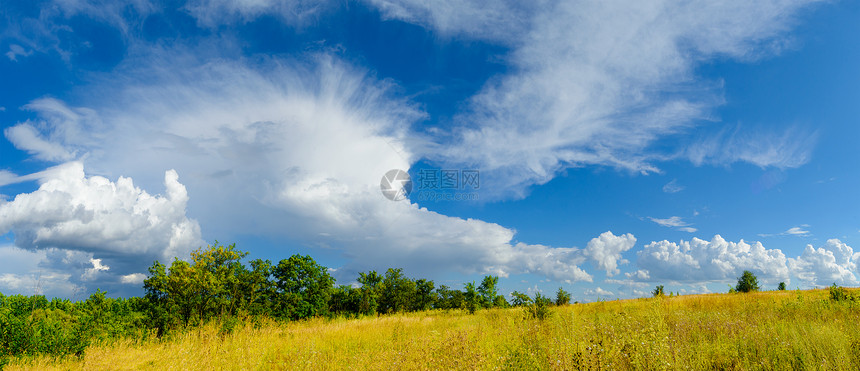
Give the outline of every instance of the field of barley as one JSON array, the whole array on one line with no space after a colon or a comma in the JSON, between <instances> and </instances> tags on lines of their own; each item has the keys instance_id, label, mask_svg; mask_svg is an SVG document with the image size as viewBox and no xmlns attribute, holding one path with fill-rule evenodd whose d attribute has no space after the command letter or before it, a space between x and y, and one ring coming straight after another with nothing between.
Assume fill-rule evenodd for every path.
<instances>
[{"instance_id":1,"label":"field of barley","mask_svg":"<svg viewBox=\"0 0 860 371\"><path fill-rule=\"evenodd\" d=\"M8 370L31 369L137 369L179 370L220 369L424 369L606 369L613 370L636 369L860 369L860 303L852 300L834 301L825 290L764 292L745 294L717 294L611 301L553 307L545 320L529 318L518 308L485 310L472 314L461 311L435 311L357 319L319 319L288 323L267 321L245 322L226 332L223 325L214 323L161 340L123 341L92 345L82 356L53 359L48 357L20 359L7 366Z\"/></svg>"}]
</instances>

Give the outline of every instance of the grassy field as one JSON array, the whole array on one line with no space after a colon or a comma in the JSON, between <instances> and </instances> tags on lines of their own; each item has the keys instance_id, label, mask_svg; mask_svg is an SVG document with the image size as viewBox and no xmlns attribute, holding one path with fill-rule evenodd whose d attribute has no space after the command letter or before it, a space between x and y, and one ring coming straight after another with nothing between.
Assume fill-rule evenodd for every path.
<instances>
[{"instance_id":1,"label":"grassy field","mask_svg":"<svg viewBox=\"0 0 860 371\"><path fill-rule=\"evenodd\" d=\"M241 325L227 334L215 323L162 341L117 342L89 347L83 356L55 360L48 358L24 359L9 365L8 369L426 369L831 369L860 369L860 302L830 300L826 290L717 294L601 302L552 308L550 317L544 320L526 319L522 309L481 310L475 314L438 311L360 319L315 320L283 324L271 322Z\"/></svg>"}]
</instances>

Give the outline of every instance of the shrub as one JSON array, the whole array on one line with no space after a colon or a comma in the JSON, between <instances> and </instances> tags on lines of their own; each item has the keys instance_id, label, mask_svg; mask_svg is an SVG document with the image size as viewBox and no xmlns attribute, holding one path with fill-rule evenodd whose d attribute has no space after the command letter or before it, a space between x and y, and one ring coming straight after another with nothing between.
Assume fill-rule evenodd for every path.
<instances>
[{"instance_id":1,"label":"shrub","mask_svg":"<svg viewBox=\"0 0 860 371\"><path fill-rule=\"evenodd\" d=\"M559 287L555 303L558 306L567 305L570 303L571 295L570 293L562 289L564 288Z\"/></svg>"},{"instance_id":2,"label":"shrub","mask_svg":"<svg viewBox=\"0 0 860 371\"><path fill-rule=\"evenodd\" d=\"M854 299L853 295L849 294L845 288L836 285L836 283L832 283L834 284L829 288L829 292L831 300L837 301L853 301Z\"/></svg>"},{"instance_id":3,"label":"shrub","mask_svg":"<svg viewBox=\"0 0 860 371\"><path fill-rule=\"evenodd\" d=\"M665 296L664 291L664 286L662 285L657 285L656 287L652 292L653 297L661 297Z\"/></svg>"},{"instance_id":4,"label":"shrub","mask_svg":"<svg viewBox=\"0 0 860 371\"><path fill-rule=\"evenodd\" d=\"M525 308L527 318L532 318L540 320L546 319L550 315L549 309L549 305L553 302L549 298L544 296L539 293L536 293L533 303Z\"/></svg>"},{"instance_id":5,"label":"shrub","mask_svg":"<svg viewBox=\"0 0 860 371\"><path fill-rule=\"evenodd\" d=\"M528 296L526 294L520 293L517 291L513 291L511 294L513 298L511 304L516 307L525 306L531 305L532 301L532 299Z\"/></svg>"},{"instance_id":6,"label":"shrub","mask_svg":"<svg viewBox=\"0 0 860 371\"><path fill-rule=\"evenodd\" d=\"M738 292L750 292L759 291L759 285L757 277L751 272L746 269L738 280L735 290Z\"/></svg>"}]
</instances>

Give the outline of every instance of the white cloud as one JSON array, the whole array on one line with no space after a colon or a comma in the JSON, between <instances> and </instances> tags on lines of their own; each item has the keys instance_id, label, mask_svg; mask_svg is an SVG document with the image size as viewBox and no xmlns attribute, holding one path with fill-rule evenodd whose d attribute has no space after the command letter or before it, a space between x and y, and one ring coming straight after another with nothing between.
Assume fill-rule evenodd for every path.
<instances>
[{"instance_id":1,"label":"white cloud","mask_svg":"<svg viewBox=\"0 0 860 371\"><path fill-rule=\"evenodd\" d=\"M598 237L594 238L589 242L584 250L584 255L594 260L598 268L605 270L608 276L612 276L619 273L618 264L625 264L629 262L621 257L622 253L631 249L635 245L636 239L631 233L618 236L614 235L609 231L603 233Z\"/></svg>"},{"instance_id":2,"label":"white cloud","mask_svg":"<svg viewBox=\"0 0 860 371\"><path fill-rule=\"evenodd\" d=\"M665 240L648 244L638 253L637 266L644 272L628 278L651 280L651 282L664 281L690 283L724 282L735 280L743 270L753 271L760 279L766 282L788 281L789 271L786 265L786 257L780 249L765 249L760 242L749 244L742 240L736 243L727 241L717 234L710 242L696 238L678 243L670 242Z\"/></svg>"},{"instance_id":3,"label":"white cloud","mask_svg":"<svg viewBox=\"0 0 860 371\"><path fill-rule=\"evenodd\" d=\"M146 275L141 273L131 273L133 274L124 275L120 277L120 281L124 284L137 285L141 285L146 278Z\"/></svg>"},{"instance_id":4,"label":"white cloud","mask_svg":"<svg viewBox=\"0 0 860 371\"><path fill-rule=\"evenodd\" d=\"M793 227L782 233L789 235L800 236L809 236L810 232L807 230L803 229L803 227L802 227ZM804 226L804 227L808 227L809 226Z\"/></svg>"},{"instance_id":5,"label":"white cloud","mask_svg":"<svg viewBox=\"0 0 860 371\"><path fill-rule=\"evenodd\" d=\"M666 184L662 187L663 192L668 193L677 193L681 191L685 188L677 183L677 179L673 179L673 180Z\"/></svg>"},{"instance_id":6,"label":"white cloud","mask_svg":"<svg viewBox=\"0 0 860 371\"><path fill-rule=\"evenodd\" d=\"M616 296L614 295L616 294L611 291L605 290L600 287L598 287L594 289L588 289L584 290L584 294L590 296L601 296L599 297Z\"/></svg>"},{"instance_id":7,"label":"white cloud","mask_svg":"<svg viewBox=\"0 0 860 371\"><path fill-rule=\"evenodd\" d=\"M7 139L17 148L26 151L38 159L49 161L67 161L74 158L75 154L70 152L60 144L48 141L43 138L35 127L29 123L23 123L5 129L4 133Z\"/></svg>"},{"instance_id":8,"label":"white cloud","mask_svg":"<svg viewBox=\"0 0 860 371\"><path fill-rule=\"evenodd\" d=\"M17 181L18 177L17 175L9 171L5 170L0 170L0 186L1 186L14 183Z\"/></svg>"},{"instance_id":9,"label":"white cloud","mask_svg":"<svg viewBox=\"0 0 860 371\"><path fill-rule=\"evenodd\" d=\"M9 141L17 148L26 151L38 159L53 162L62 162L77 159L81 148L94 145L98 141L107 139L99 134L103 126L92 110L81 108L70 108L64 103L52 98L36 99L23 107L28 110L35 112L40 116L40 120L23 122L5 129L4 134Z\"/></svg>"},{"instance_id":10,"label":"white cloud","mask_svg":"<svg viewBox=\"0 0 860 371\"><path fill-rule=\"evenodd\" d=\"M421 25L437 31L445 35L463 35L473 38L506 42L527 31L534 9L544 3L540 1L526 5L522 2L506 0L484 2L452 0L441 0L433 2L429 2L418 0L367 0L371 4L379 9L385 19L396 19Z\"/></svg>"},{"instance_id":11,"label":"white cloud","mask_svg":"<svg viewBox=\"0 0 860 371\"><path fill-rule=\"evenodd\" d=\"M687 147L684 155L697 165L708 163L715 164L724 164L741 161L751 163L760 167L793 168L803 165L809 161L818 136L817 132L798 126L789 126L782 132L771 132L746 130L742 131L738 128L730 129L724 129L720 132L706 137Z\"/></svg>"},{"instance_id":12,"label":"white cloud","mask_svg":"<svg viewBox=\"0 0 860 371\"><path fill-rule=\"evenodd\" d=\"M272 59L253 65L222 61L198 64L173 51L165 52L159 64L129 69L119 80L88 87L86 91L98 92L89 109L75 108L57 101L29 106L42 116L61 110L65 113L52 121L100 126L98 135L112 140L97 140L86 135L59 136L53 132L64 125L47 125L45 135L85 154L88 170L103 174L132 175L138 184L153 185L152 175L157 169L176 168L194 197L189 200L182 187L182 203L163 211L169 213L152 226L155 230L126 234L140 229L141 217L125 213L128 203L104 203L96 214L67 205L41 214L68 215L72 228L42 228L32 242L39 245L76 243L97 254L101 249L128 255L147 244L113 245L112 236L134 239L155 234L163 240L170 236L163 224L183 215L185 200L191 214L221 239L250 234L285 240L308 248L321 247L341 254L346 264L335 272L338 276L352 278L358 270L402 267L416 275L430 276L445 271L506 275L524 273L539 274L558 281L591 281L593 277L578 266L588 260L580 249L513 242L514 231L494 223L444 216L406 201L392 202L381 195L378 181L388 169L408 169L414 158L413 149L424 145L421 138L408 134L408 126L425 115L387 92L393 87L389 81L379 81L329 55L315 55L304 61ZM592 249L600 265L615 270L623 245ZM63 175L69 184L92 183L91 187L75 186L83 191L112 184L100 176L86 180L78 167L74 176ZM130 179L122 177L112 186L121 201L133 196ZM104 257L111 274L129 274L140 271L140 266L122 266ZM40 215L37 203L20 203L20 214L34 220ZM173 178L168 178L168 196L158 200L174 202ZM99 217L116 212L120 215L109 223ZM27 234L16 234L20 245L27 246ZM67 119L80 111L91 113Z\"/></svg>"},{"instance_id":13,"label":"white cloud","mask_svg":"<svg viewBox=\"0 0 860 371\"><path fill-rule=\"evenodd\" d=\"M735 135L736 141L715 140L695 147L695 155L682 148L675 153L658 153L650 147L661 137L686 132L703 120L714 120L709 110L722 103L720 84L699 79L694 71L697 64L710 58L752 59L779 51L782 46L780 37L793 23L791 16L807 2L715 2L701 1L679 5L669 2L555 2L541 7L531 18L529 32L517 33L508 43L516 46L507 60L516 73L491 80L472 101L471 110L458 117L465 127L458 131L459 145L430 154L456 164L465 164L482 168L482 181L502 196L523 196L529 186L545 183L565 168L586 165L605 165L645 173L659 171L653 162L686 156L696 163L726 163L746 161L762 166L795 167L808 161L810 137L801 130ZM460 29L469 29L471 21L452 16L438 20L442 13L431 12L415 23L435 25L457 23ZM483 2L463 1L456 9L467 11ZM385 1L408 7L411 2Z\"/></svg>"},{"instance_id":14,"label":"white cloud","mask_svg":"<svg viewBox=\"0 0 860 371\"><path fill-rule=\"evenodd\" d=\"M34 5L36 11L27 13L11 11L5 15L14 17L14 22L6 22L0 33L0 37L15 42L10 44L10 50L5 54L10 60L17 61L19 56L29 56L35 53L55 53L67 62L81 51L89 51L103 39L86 39L85 33L75 33L82 24L79 20L88 17L100 26L106 26L100 31L100 36L113 36L114 31L119 37L131 37L143 28L143 23L150 15L159 11L154 3L148 0L116 0L112 1L90 0L54 0L41 2ZM87 23L88 27L94 23Z\"/></svg>"},{"instance_id":15,"label":"white cloud","mask_svg":"<svg viewBox=\"0 0 860 371\"><path fill-rule=\"evenodd\" d=\"M678 230L687 232L692 233L697 231L697 228L691 227L689 223L684 221L681 217L677 216L672 216L672 217L664 219L649 217L647 218L661 226L675 228Z\"/></svg>"},{"instance_id":16,"label":"white cloud","mask_svg":"<svg viewBox=\"0 0 860 371\"><path fill-rule=\"evenodd\" d=\"M803 224L799 226L792 227L785 231L777 234L758 234L762 237L783 236L789 236L808 237L812 235L806 228L810 226L807 224Z\"/></svg>"},{"instance_id":17,"label":"white cloud","mask_svg":"<svg viewBox=\"0 0 860 371\"><path fill-rule=\"evenodd\" d=\"M645 270L640 269L633 272L631 272L625 273L625 276L629 279L631 279L637 281L648 281L650 280L650 276L649 272Z\"/></svg>"},{"instance_id":18,"label":"white cloud","mask_svg":"<svg viewBox=\"0 0 860 371\"><path fill-rule=\"evenodd\" d=\"M177 173L171 170L164 173L165 196L152 196L134 185L132 179L121 177L115 182L99 176L86 177L81 162L71 162L45 171L39 189L30 193L19 194L11 201L0 204L0 234L14 232L16 247L32 251L48 251L39 264L43 268L71 275L74 281L111 281L114 275L144 268L157 259L170 261L175 257L185 258L190 250L203 244L198 223L186 217L185 212L188 197L185 187L179 182ZM79 272L79 278L69 272ZM0 264L8 270L5 262Z\"/></svg>"},{"instance_id":19,"label":"white cloud","mask_svg":"<svg viewBox=\"0 0 860 371\"><path fill-rule=\"evenodd\" d=\"M264 14L273 14L280 15L284 21L290 24L302 24L318 16L334 2L315 0L288 0L284 1L264 0L189 0L183 8L196 19L201 26L210 27L216 27L222 24L229 24L237 22L248 22Z\"/></svg>"},{"instance_id":20,"label":"white cloud","mask_svg":"<svg viewBox=\"0 0 860 371\"><path fill-rule=\"evenodd\" d=\"M114 75L105 75L78 89L78 108L54 99L36 100L26 107L40 115L39 121L20 123L8 139L37 158L53 161L82 160L92 173L131 176L145 187L156 183L152 175L175 167L194 195L190 202L181 183L182 202L176 200L168 183L168 196L152 198L121 177L114 183L100 177L60 174L60 185L84 184L74 189L90 196L95 190L112 189L104 199L87 196L78 208L68 200L72 190L62 197L41 189L33 193L45 203L11 201L0 206L0 231L7 222L21 245L31 249L55 245L92 254L81 259L105 259L103 271L87 260L94 274L132 275L140 265L124 264L130 253L168 256L181 248L119 243L152 234L165 246L176 238L184 243L200 236L195 224L185 216L185 205L213 231L234 236L240 233L283 238L298 245L336 248L348 262L337 274L350 274L359 269L401 266L418 275L447 270L500 274L537 273L557 280L590 281L592 276L578 267L590 257L610 275L617 274L624 243L579 250L513 242L514 231L494 223L444 216L405 202L393 203L379 195L378 180L389 168L407 169L419 157L474 164L492 179L486 193L521 194L528 185L544 183L565 167L598 164L645 172L659 171L651 162L680 154L654 155L648 149L658 138L687 130L695 119L710 119L708 109L721 102L717 88L694 77L695 63L713 57L754 58L788 27L791 15L803 4L729 2L677 5L665 3L556 3L528 8L514 3L447 2L445 7L428 7L419 2L375 1L384 15L432 27L446 33L491 39L513 48L506 60L513 74L493 79L471 102L471 109L456 119L466 127L457 130L458 144L437 145L409 133L410 125L425 118L415 107L391 94L393 84L324 54L306 61L275 58L236 62L213 59L202 61L177 49L157 49L131 43L133 52ZM280 13L287 21L317 16L326 4L301 1L276 2L260 0L229 2L212 0L190 2L185 9L203 25L244 22L265 13ZM45 14L57 19L85 13L128 31L134 23L121 15L125 6L141 19L155 9L145 0L100 7L90 1L65 1L61 7L46 6ZM699 147L693 162L746 160L764 166L793 166L805 162L804 151L772 151L789 145L750 147L740 155L716 156L726 149L717 145ZM131 198L145 195L167 205L153 221L128 211ZM59 45L50 35L60 26L51 24L20 43L39 51ZM175 222L188 228L166 229ZM21 179L6 173L7 183Z\"/></svg>"},{"instance_id":21,"label":"white cloud","mask_svg":"<svg viewBox=\"0 0 860 371\"><path fill-rule=\"evenodd\" d=\"M71 282L72 275L62 270L55 270L46 264L48 260L48 252L44 250L38 251L24 250L11 245L0 246L0 256L4 257L0 263L0 268L3 272L0 276L0 292L7 294L17 294L34 295L43 294L49 297L68 297L73 293L82 291L82 287Z\"/></svg>"},{"instance_id":22,"label":"white cloud","mask_svg":"<svg viewBox=\"0 0 860 371\"><path fill-rule=\"evenodd\" d=\"M665 227L677 227L690 225L685 222L678 216L673 216L667 219L661 219L649 217L649 219L658 224Z\"/></svg>"},{"instance_id":23,"label":"white cloud","mask_svg":"<svg viewBox=\"0 0 860 371\"><path fill-rule=\"evenodd\" d=\"M727 164L741 160L765 167L796 167L808 162L815 136L799 127L783 131L749 130L719 130L670 153L657 153L650 146L665 136L687 132L703 120L716 121L709 110L723 102L720 81L704 81L695 75L695 65L711 58L733 58L746 61L778 53L789 43L783 36L795 22L794 15L815 0L790 2L698 1L679 6L670 2L567 2L465 1L367 0L387 19L396 19L417 24L444 35L455 35L492 41L513 48L504 59L512 74L492 79L455 121L461 126L453 131L458 143L414 148L420 155L458 165L481 168L486 198L524 195L530 185L546 183L565 168L586 165L606 165L643 173L660 171L653 162L684 157L696 164ZM199 0L185 6L205 26L247 21L263 14L277 14L289 23L321 13L331 2L249 0L238 2Z\"/></svg>"},{"instance_id":24,"label":"white cloud","mask_svg":"<svg viewBox=\"0 0 860 371\"><path fill-rule=\"evenodd\" d=\"M102 272L110 271L110 267L102 264L102 259L89 258L89 259L92 264L92 268L87 268L81 278L82 281L94 281L98 279Z\"/></svg>"},{"instance_id":25,"label":"white cloud","mask_svg":"<svg viewBox=\"0 0 860 371\"><path fill-rule=\"evenodd\" d=\"M811 245L807 245L800 257L788 259L788 265L794 275L807 285L825 286L835 283L839 285L856 285L860 282L855 275L857 271L857 262L860 258L860 253L855 253L851 247L837 239L829 239L825 245L816 249Z\"/></svg>"},{"instance_id":26,"label":"white cloud","mask_svg":"<svg viewBox=\"0 0 860 371\"><path fill-rule=\"evenodd\" d=\"M22 46L15 44L11 44L10 49L5 55L12 61L18 61L18 56L27 57L33 54L33 51L24 49Z\"/></svg>"}]
</instances>

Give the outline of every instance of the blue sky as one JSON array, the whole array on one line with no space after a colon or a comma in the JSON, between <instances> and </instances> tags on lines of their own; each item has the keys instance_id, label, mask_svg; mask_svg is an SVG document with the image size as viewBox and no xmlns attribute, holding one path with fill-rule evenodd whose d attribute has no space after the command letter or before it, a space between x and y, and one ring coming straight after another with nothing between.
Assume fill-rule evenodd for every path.
<instances>
[{"instance_id":1,"label":"blue sky","mask_svg":"<svg viewBox=\"0 0 860 371\"><path fill-rule=\"evenodd\" d=\"M745 269L753 270L768 289L785 280L790 288L860 284L858 240L860 236L859 158L860 66L860 6L851 2L786 1L713 3L540 1L524 5L514 2L379 0L353 1L57 1L3 1L0 10L0 127L0 292L80 298L99 287L120 296L141 294L140 284L153 260L169 261L213 240L234 243L255 257L279 260L296 253L309 254L332 270L339 283L350 284L360 271L401 267L411 275L455 287L489 274L501 275L502 291L553 292L561 285L581 301L645 296L657 284L685 293L725 291ZM423 174L477 169L481 186L454 190L418 186ZM379 190L380 179L389 169L407 169L416 185L408 200L390 201ZM453 199L426 199L425 191Z\"/></svg>"}]
</instances>

